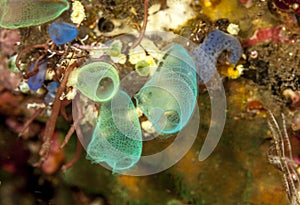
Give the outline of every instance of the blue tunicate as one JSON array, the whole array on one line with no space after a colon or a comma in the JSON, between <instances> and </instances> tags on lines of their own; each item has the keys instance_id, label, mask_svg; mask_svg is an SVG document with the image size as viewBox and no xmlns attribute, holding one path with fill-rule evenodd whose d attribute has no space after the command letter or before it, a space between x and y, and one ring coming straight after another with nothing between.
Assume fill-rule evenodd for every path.
<instances>
[{"instance_id":1,"label":"blue tunicate","mask_svg":"<svg viewBox=\"0 0 300 205\"><path fill-rule=\"evenodd\" d=\"M47 69L47 63L45 62L38 66L38 70L39 69L37 74L33 76L28 79L28 85L31 90L36 91L42 86L45 80L45 77ZM34 68L35 64L35 62L33 62L30 67L30 72L32 72Z\"/></svg>"},{"instance_id":2,"label":"blue tunicate","mask_svg":"<svg viewBox=\"0 0 300 205\"><path fill-rule=\"evenodd\" d=\"M50 103L54 100L58 86L59 86L59 83L57 82L51 82L47 85L46 89L47 87L48 92L45 97L44 99L46 103Z\"/></svg>"},{"instance_id":3,"label":"blue tunicate","mask_svg":"<svg viewBox=\"0 0 300 205\"><path fill-rule=\"evenodd\" d=\"M52 39L54 43L58 45L62 45L66 43L70 42L76 38L78 34L78 30L77 27L71 24L65 22L59 21L51 24L48 31L51 39Z\"/></svg>"},{"instance_id":4,"label":"blue tunicate","mask_svg":"<svg viewBox=\"0 0 300 205\"><path fill-rule=\"evenodd\" d=\"M209 81L216 71L216 64L218 56L225 50L230 50L230 55L228 59L229 63L236 64L240 58L242 54L242 48L240 42L234 37L219 30L215 30L210 33L201 45L195 48L192 52L192 54L195 59L197 68L197 72L200 78L200 81L205 83Z\"/></svg>"},{"instance_id":5,"label":"blue tunicate","mask_svg":"<svg viewBox=\"0 0 300 205\"><path fill-rule=\"evenodd\" d=\"M158 64L159 66L152 78L145 84L135 96L138 106L152 123L159 132L167 134L178 132L187 124L193 112L196 102L197 94L197 84L195 63L185 48L178 44L173 44L165 49L165 54Z\"/></svg>"},{"instance_id":6,"label":"blue tunicate","mask_svg":"<svg viewBox=\"0 0 300 205\"><path fill-rule=\"evenodd\" d=\"M119 171L128 169L135 165L140 159L142 151L142 134L137 112L131 99L126 92L120 90L113 96L112 100L101 104L100 113L96 123L96 126L93 132L92 138L87 148L87 158L96 163L106 162L109 166L113 168L113 171Z\"/></svg>"}]
</instances>

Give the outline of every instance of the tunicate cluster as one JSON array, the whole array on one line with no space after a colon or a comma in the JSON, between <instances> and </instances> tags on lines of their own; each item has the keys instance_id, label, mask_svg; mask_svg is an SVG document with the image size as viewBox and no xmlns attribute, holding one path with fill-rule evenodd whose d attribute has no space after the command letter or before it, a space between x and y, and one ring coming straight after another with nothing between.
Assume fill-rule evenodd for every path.
<instances>
[{"instance_id":1,"label":"tunicate cluster","mask_svg":"<svg viewBox=\"0 0 300 205\"><path fill-rule=\"evenodd\" d=\"M116 171L127 169L133 166L140 159L142 148L142 135L137 113L133 104L133 103L127 93L119 89L119 77L115 68L110 64L103 62L94 62L87 64L76 71L78 73L78 77L76 85L77 89L84 95L94 102L101 102L100 115L98 116L91 140L88 144L87 149L87 158L96 163L105 162Z\"/></svg>"},{"instance_id":2,"label":"tunicate cluster","mask_svg":"<svg viewBox=\"0 0 300 205\"><path fill-rule=\"evenodd\" d=\"M87 157L96 163L105 162L116 171L128 169L134 165L140 159L142 148L142 136L140 124L136 110L130 96L125 92L119 89L119 81L117 72L113 66L104 62L94 62L86 65L78 70L78 77L76 87L87 97L95 102L102 102L99 115L90 141L87 147ZM145 84L135 96L137 101L137 105L160 132L165 133L174 133L179 131L186 125L190 118L195 106L197 94L197 86L195 65L188 53L180 44L173 44L164 50L165 53L160 62L156 72L152 78Z\"/></svg>"},{"instance_id":3,"label":"tunicate cluster","mask_svg":"<svg viewBox=\"0 0 300 205\"><path fill-rule=\"evenodd\" d=\"M109 50L109 52L103 52L102 61L93 59L88 63L75 71L77 78L74 86L80 91L73 104L73 117L77 125L76 130L80 140L87 151L87 158L96 163L106 163L116 172L127 170L133 167L140 167L145 164L151 165L154 163L164 168L165 162L158 161L162 154L149 157L143 160L142 151L142 132L137 111L138 108L158 132L168 134L179 132L179 136L184 137L181 132L187 125L195 109L198 95L197 74L205 84L216 72L216 62L219 55L223 50L230 50L230 55L228 61L233 64L237 63L242 52L239 41L232 36L216 30L209 34L201 46L194 46L195 49L190 52L186 49L189 44L179 44L169 40L166 47L159 49L159 53L150 57L156 58L155 69L141 59L135 63L130 60L132 56L124 41L130 39L126 35L122 38L111 41L105 48L115 48L112 44L124 49ZM212 121L217 122L209 132L210 139L204 142L208 144L200 156L205 158L213 149L220 136L221 131L224 125L226 104L225 96L219 91L224 91L221 85L217 93L208 82L208 91L212 99ZM115 59L126 51L129 52L129 58L124 58L135 67L119 81L119 76L125 73L118 72L115 65L104 61L114 53L110 51L116 51ZM188 145L193 144L188 141L185 143L175 145L180 157L187 151ZM150 55L153 50L144 45L143 48L145 57ZM199 123L195 126L195 130L191 129L188 133L197 133ZM171 160L170 166L179 159ZM148 173L155 173L157 168L154 169ZM215 79L214 84L221 83ZM147 159L155 159L151 163ZM135 99L135 105L131 99ZM149 67L152 73L148 72ZM143 172L147 173L143 168Z\"/></svg>"}]
</instances>

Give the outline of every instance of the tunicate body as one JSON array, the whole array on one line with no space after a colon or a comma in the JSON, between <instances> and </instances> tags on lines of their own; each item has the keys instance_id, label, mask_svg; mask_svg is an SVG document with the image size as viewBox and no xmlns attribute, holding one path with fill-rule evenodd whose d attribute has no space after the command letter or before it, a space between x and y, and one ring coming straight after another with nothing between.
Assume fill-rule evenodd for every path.
<instances>
[{"instance_id":1,"label":"tunicate body","mask_svg":"<svg viewBox=\"0 0 300 205\"><path fill-rule=\"evenodd\" d=\"M43 83L44 83L47 69L47 63L45 62L38 66L38 70L37 74L36 74L28 79L28 85L31 90L36 91L41 87L42 87ZM32 72L34 68L35 64L35 62L31 63L30 72Z\"/></svg>"},{"instance_id":2,"label":"tunicate body","mask_svg":"<svg viewBox=\"0 0 300 205\"><path fill-rule=\"evenodd\" d=\"M144 60L142 60L138 62L135 65L135 69L137 73L141 76L148 76L150 72L150 67L149 63Z\"/></svg>"},{"instance_id":3,"label":"tunicate body","mask_svg":"<svg viewBox=\"0 0 300 205\"><path fill-rule=\"evenodd\" d=\"M46 87L48 92L45 97L44 99L46 103L50 103L54 100L58 86L59 86L59 83L54 81L52 82L50 82Z\"/></svg>"},{"instance_id":4,"label":"tunicate body","mask_svg":"<svg viewBox=\"0 0 300 205\"><path fill-rule=\"evenodd\" d=\"M242 48L240 42L234 37L219 30L215 30L208 34L207 38L205 38L204 42L193 50L192 54L195 60L197 68L197 72L199 76L201 82L208 82L216 71L216 64L218 56L225 50L230 50L230 55L228 59L229 63L236 64L240 58L242 54Z\"/></svg>"},{"instance_id":5,"label":"tunicate body","mask_svg":"<svg viewBox=\"0 0 300 205\"><path fill-rule=\"evenodd\" d=\"M137 105L151 122L158 131L166 134L178 132L187 124L193 112L196 102L197 94L197 84L195 63L185 48L178 44L170 44L172 45L165 49L165 53L160 62L158 63L159 67L153 76L140 90L135 96L137 103Z\"/></svg>"},{"instance_id":6,"label":"tunicate body","mask_svg":"<svg viewBox=\"0 0 300 205\"><path fill-rule=\"evenodd\" d=\"M0 27L12 29L39 25L50 21L55 19L68 9L69 9L69 4L67 0L0 0Z\"/></svg>"},{"instance_id":7,"label":"tunicate body","mask_svg":"<svg viewBox=\"0 0 300 205\"><path fill-rule=\"evenodd\" d=\"M121 90L120 89L110 101L101 104L100 114L97 120L95 128L93 132L92 138L87 148L87 158L96 163L106 162L109 166L113 168L113 171L118 171L128 169L135 165L140 160L142 149L142 135L138 116L133 103L127 93Z\"/></svg>"},{"instance_id":8,"label":"tunicate body","mask_svg":"<svg viewBox=\"0 0 300 205\"><path fill-rule=\"evenodd\" d=\"M114 95L116 94L119 88L119 76L117 71L112 65L105 62L94 62L87 64L75 71L78 73L78 77L77 81L76 86L80 91L83 94L90 99L96 102L103 102L111 100Z\"/></svg>"},{"instance_id":9,"label":"tunicate body","mask_svg":"<svg viewBox=\"0 0 300 205\"><path fill-rule=\"evenodd\" d=\"M49 27L49 32L48 30L51 39L52 39L54 43L58 45L62 45L67 43L70 42L76 38L78 34L78 30L77 27L71 24L64 22L60 21L52 23Z\"/></svg>"}]
</instances>

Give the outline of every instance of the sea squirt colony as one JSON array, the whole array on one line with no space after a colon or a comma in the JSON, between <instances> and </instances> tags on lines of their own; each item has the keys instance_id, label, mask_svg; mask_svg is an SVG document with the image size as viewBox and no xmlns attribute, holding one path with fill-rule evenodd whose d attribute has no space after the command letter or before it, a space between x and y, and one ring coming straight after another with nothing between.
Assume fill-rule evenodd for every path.
<instances>
[{"instance_id":1,"label":"sea squirt colony","mask_svg":"<svg viewBox=\"0 0 300 205\"><path fill-rule=\"evenodd\" d=\"M236 64L242 53L242 49L239 41L235 38L218 30L214 30L208 36L201 45L195 48L190 54L182 45L173 43L163 49L163 56L159 59L155 73L151 77L138 92L134 97L136 101L136 105L145 115L148 119L159 132L165 134L175 133L184 128L189 121L196 105L197 96L198 92L197 87L197 73L202 81L207 82L216 71L216 62L218 57L222 51L226 50L230 51L229 63ZM117 70L111 64L104 62L93 62L85 65L75 71L78 75L76 86L84 96L97 103L101 103L99 115L90 141L87 147L87 158L96 163L106 162L115 171L119 171L129 169L135 165L140 159L142 151L142 133L136 110L130 96L119 87L119 78Z\"/></svg>"}]
</instances>

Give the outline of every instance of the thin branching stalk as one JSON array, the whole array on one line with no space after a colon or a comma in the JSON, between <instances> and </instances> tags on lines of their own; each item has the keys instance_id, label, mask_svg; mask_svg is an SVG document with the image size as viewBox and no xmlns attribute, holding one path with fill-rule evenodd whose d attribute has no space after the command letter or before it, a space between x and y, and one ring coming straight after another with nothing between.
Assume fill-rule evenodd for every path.
<instances>
[{"instance_id":1,"label":"thin branching stalk","mask_svg":"<svg viewBox=\"0 0 300 205\"><path fill-rule=\"evenodd\" d=\"M284 184L286 190L287 196L292 205L300 205L300 200L299 196L300 192L300 182L299 175L296 169L297 169L298 165L294 159L292 153L292 149L291 145L287 131L285 116L282 112L281 114L282 120L282 128L280 127L278 122L272 112L269 109L268 114L269 112L268 124L271 131L274 142L271 146L268 151L268 158L269 162L281 171L283 176Z\"/></svg>"}]
</instances>

